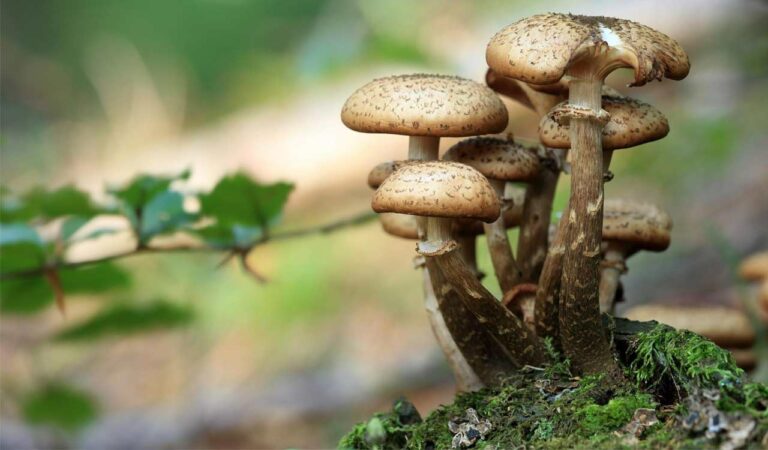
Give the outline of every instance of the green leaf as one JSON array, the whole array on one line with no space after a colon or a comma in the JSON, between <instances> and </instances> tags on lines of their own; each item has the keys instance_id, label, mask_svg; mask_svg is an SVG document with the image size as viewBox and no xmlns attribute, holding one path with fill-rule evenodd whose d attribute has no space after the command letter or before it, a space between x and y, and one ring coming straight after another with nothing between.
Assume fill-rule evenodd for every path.
<instances>
[{"instance_id":1,"label":"green leaf","mask_svg":"<svg viewBox=\"0 0 768 450\"><path fill-rule=\"evenodd\" d=\"M98 415L98 409L94 398L89 394L76 388L58 382L49 384L40 390L30 394L22 400L22 413L26 421L33 424L54 426L69 431L75 431L93 421Z\"/></svg>"},{"instance_id":2,"label":"green leaf","mask_svg":"<svg viewBox=\"0 0 768 450\"><path fill-rule=\"evenodd\" d=\"M190 309L163 301L159 301L143 305L117 305L100 312L84 322L65 329L56 336L57 341L89 341L93 339L114 336L128 335L151 330L176 327L187 324L193 320L193 314Z\"/></svg>"},{"instance_id":3,"label":"green leaf","mask_svg":"<svg viewBox=\"0 0 768 450\"><path fill-rule=\"evenodd\" d=\"M7 224L0 223L0 272L9 272L35 268L42 266L45 260L45 250L41 239L36 230L29 226L21 223Z\"/></svg>"},{"instance_id":4,"label":"green leaf","mask_svg":"<svg viewBox=\"0 0 768 450\"><path fill-rule=\"evenodd\" d=\"M38 276L4 280L0 284L0 312L14 314L33 314L49 306L54 300L54 291L42 275ZM64 269L59 271L62 286L65 294L89 293L98 294L129 286L131 281L129 274L114 264L105 262L98 264L75 269Z\"/></svg>"},{"instance_id":5,"label":"green leaf","mask_svg":"<svg viewBox=\"0 0 768 450\"><path fill-rule=\"evenodd\" d=\"M153 237L161 234L174 232L182 229L196 220L196 216L185 211L184 208L184 196L178 192L166 191L157 195L147 203L144 209L141 222L140 236L141 242L147 242Z\"/></svg>"},{"instance_id":6,"label":"green leaf","mask_svg":"<svg viewBox=\"0 0 768 450\"><path fill-rule=\"evenodd\" d=\"M292 184L281 182L267 185L258 183L242 172L226 177L219 181L211 192L200 196L201 214L215 219L216 223L199 233L205 239L211 239L209 242L215 245L233 244L242 247L250 246L264 234L272 226L280 220L286 202L294 187Z\"/></svg>"},{"instance_id":7,"label":"green leaf","mask_svg":"<svg viewBox=\"0 0 768 450\"><path fill-rule=\"evenodd\" d=\"M33 217L49 220L69 216L80 216L88 218L98 214L102 211L93 204L89 195L79 190L73 186L69 185L52 191L48 191L42 187L38 187L31 190L24 195L22 200L26 208L31 211Z\"/></svg>"},{"instance_id":8,"label":"green leaf","mask_svg":"<svg viewBox=\"0 0 768 450\"><path fill-rule=\"evenodd\" d=\"M124 187L107 189L111 194L133 210L142 209L157 195L168 190L173 182L178 181L187 180L190 174L190 170L186 170L175 176L162 176L140 175L136 177Z\"/></svg>"}]
</instances>

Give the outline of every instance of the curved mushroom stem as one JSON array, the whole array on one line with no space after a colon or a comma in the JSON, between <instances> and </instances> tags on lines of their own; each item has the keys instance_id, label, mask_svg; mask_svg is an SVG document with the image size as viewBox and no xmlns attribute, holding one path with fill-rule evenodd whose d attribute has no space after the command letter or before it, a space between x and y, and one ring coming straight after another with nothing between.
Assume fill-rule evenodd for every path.
<instances>
[{"instance_id":1,"label":"curved mushroom stem","mask_svg":"<svg viewBox=\"0 0 768 450\"><path fill-rule=\"evenodd\" d=\"M493 295L488 292L464 262L456 248L456 243L451 238L451 219L428 217L427 222L427 241L419 242L419 250L425 257L434 283L439 277L438 301L449 330L455 321L466 321L466 316L472 316L475 324L473 331L468 334L453 334L455 340L468 362L483 382L489 385L496 385L500 380L498 375L526 365L537 365L543 363L545 357L540 343L532 331L528 328L499 302ZM491 344L475 350L483 342Z\"/></svg>"},{"instance_id":2,"label":"curved mushroom stem","mask_svg":"<svg viewBox=\"0 0 768 450\"><path fill-rule=\"evenodd\" d=\"M569 240L563 259L562 292L559 307L559 319L561 344L565 354L577 370L588 374L606 372L612 374L620 373L602 322L599 305L600 251L603 213L603 169L602 132L604 124L597 120L601 107L602 77L590 70L572 70L573 79L570 84L569 101L571 106L587 110L592 117L573 116L570 123L572 168L570 210L567 217Z\"/></svg>"},{"instance_id":3,"label":"curved mushroom stem","mask_svg":"<svg viewBox=\"0 0 768 450\"><path fill-rule=\"evenodd\" d=\"M492 264L502 292L506 292L513 288L519 281L521 277L521 273L512 253L505 224L501 214L497 220L491 223L483 223L483 227L485 232ZM498 180L489 180L500 199L504 199L504 192L505 182Z\"/></svg>"},{"instance_id":4,"label":"curved mushroom stem","mask_svg":"<svg viewBox=\"0 0 768 450\"><path fill-rule=\"evenodd\" d=\"M469 392L476 391L484 387L482 382L472 369L454 340L444 319L439 309L439 304L433 286L439 286L442 282L438 280L438 284L434 283L429 268L424 267L423 272L424 305L432 324L432 331L455 377L456 387L459 392Z\"/></svg>"},{"instance_id":5,"label":"curved mushroom stem","mask_svg":"<svg viewBox=\"0 0 768 450\"><path fill-rule=\"evenodd\" d=\"M557 167L545 167L528 187L526 191L517 249L517 260L522 273L522 282L535 283L541 274L548 249L548 231L554 198L561 169ZM559 159L564 159L566 151L559 149L546 149Z\"/></svg>"},{"instance_id":6,"label":"curved mushroom stem","mask_svg":"<svg viewBox=\"0 0 768 450\"><path fill-rule=\"evenodd\" d=\"M438 159L439 151L439 144L440 138L432 136L409 136L409 150L408 159L413 160L424 160L426 161Z\"/></svg>"},{"instance_id":7,"label":"curved mushroom stem","mask_svg":"<svg viewBox=\"0 0 768 450\"><path fill-rule=\"evenodd\" d=\"M623 248L609 241L601 264L601 275L599 287L599 300L601 313L605 313L613 315L615 311L615 297L619 282L620 276L626 271L625 266L625 252Z\"/></svg>"},{"instance_id":8,"label":"curved mushroom stem","mask_svg":"<svg viewBox=\"0 0 768 450\"><path fill-rule=\"evenodd\" d=\"M475 274L478 279L482 279L482 275L477 264L476 241L476 237L470 234L464 235L459 234L456 239L459 245L458 249L461 253L462 259L466 262L469 267Z\"/></svg>"}]
</instances>

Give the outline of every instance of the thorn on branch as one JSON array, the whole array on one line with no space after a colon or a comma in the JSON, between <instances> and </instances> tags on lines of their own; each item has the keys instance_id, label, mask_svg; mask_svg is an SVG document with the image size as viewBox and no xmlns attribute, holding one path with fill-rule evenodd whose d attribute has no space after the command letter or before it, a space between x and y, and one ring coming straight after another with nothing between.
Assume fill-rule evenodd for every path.
<instances>
[{"instance_id":1,"label":"thorn on branch","mask_svg":"<svg viewBox=\"0 0 768 450\"><path fill-rule=\"evenodd\" d=\"M44 272L45 279L46 279L53 290L57 307L63 317L66 317L66 307L65 294L58 271L56 269L48 268Z\"/></svg>"}]
</instances>

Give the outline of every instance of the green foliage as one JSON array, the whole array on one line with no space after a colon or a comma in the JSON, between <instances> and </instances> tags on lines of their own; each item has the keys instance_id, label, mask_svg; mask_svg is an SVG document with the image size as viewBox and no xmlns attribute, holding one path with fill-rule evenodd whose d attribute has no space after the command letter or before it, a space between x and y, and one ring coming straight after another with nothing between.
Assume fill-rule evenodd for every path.
<instances>
[{"instance_id":1,"label":"green foliage","mask_svg":"<svg viewBox=\"0 0 768 450\"><path fill-rule=\"evenodd\" d=\"M45 249L42 241L39 235L35 229L25 224L19 223L8 224L0 223L0 271L5 272L9 272L28 269L41 266L45 260Z\"/></svg>"},{"instance_id":2,"label":"green foliage","mask_svg":"<svg viewBox=\"0 0 768 450\"><path fill-rule=\"evenodd\" d=\"M640 408L655 408L655 403L650 394L641 393L637 394L617 397L613 398L605 405L591 404L577 411L576 418L582 431L587 435L591 434L602 433L616 430L630 421L635 411Z\"/></svg>"},{"instance_id":3,"label":"green foliage","mask_svg":"<svg viewBox=\"0 0 768 450\"><path fill-rule=\"evenodd\" d=\"M70 342L81 341L91 341L92 339L113 336L127 335L152 330L182 326L189 323L193 318L192 310L164 301L157 301L148 304L140 305L116 305L103 310L84 322L65 329L56 336L56 340Z\"/></svg>"},{"instance_id":4,"label":"green foliage","mask_svg":"<svg viewBox=\"0 0 768 450\"><path fill-rule=\"evenodd\" d=\"M730 353L722 349L708 339L686 330L676 330L660 323L652 331L638 334L633 345L633 360L628 373L639 383L652 387L664 382L671 382L678 388L687 393L696 388L711 389L729 388L741 384L744 373L735 363Z\"/></svg>"},{"instance_id":5,"label":"green foliage","mask_svg":"<svg viewBox=\"0 0 768 450\"><path fill-rule=\"evenodd\" d=\"M216 223L197 231L213 247L225 247L248 248L261 239L276 222L280 220L285 203L294 188L292 184L282 182L269 185L259 184L242 172L226 177L219 181L211 192L200 196L201 214L214 218Z\"/></svg>"},{"instance_id":6,"label":"green foliage","mask_svg":"<svg viewBox=\"0 0 768 450\"><path fill-rule=\"evenodd\" d=\"M3 313L30 314L37 312L51 304L54 299L54 290L41 274L37 276L5 280L0 285L0 309ZM105 262L84 267L58 270L64 292L68 294L76 294L85 293L96 294L126 287L130 285L130 278L129 274L112 263Z\"/></svg>"},{"instance_id":7,"label":"green foliage","mask_svg":"<svg viewBox=\"0 0 768 450\"><path fill-rule=\"evenodd\" d=\"M26 396L22 402L22 412L26 421L33 424L53 426L68 431L75 431L95 419L98 415L98 409L94 400L89 394L73 387L58 383L46 385L41 389Z\"/></svg>"}]
</instances>

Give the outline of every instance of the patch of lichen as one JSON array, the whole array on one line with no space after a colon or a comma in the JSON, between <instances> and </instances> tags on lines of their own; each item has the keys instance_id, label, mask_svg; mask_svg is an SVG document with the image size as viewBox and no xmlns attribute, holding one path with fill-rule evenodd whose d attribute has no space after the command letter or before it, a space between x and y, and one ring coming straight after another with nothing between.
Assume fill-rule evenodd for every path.
<instances>
[{"instance_id":1,"label":"patch of lichen","mask_svg":"<svg viewBox=\"0 0 768 450\"><path fill-rule=\"evenodd\" d=\"M450 448L453 436L448 429L448 421L465 416L467 408L474 408L482 419L488 419L493 427L490 433L475 444L474 448L512 448L522 446L538 449L693 448L716 448L719 441L692 434L680 424L686 412L683 399L696 392L717 390L721 394L717 404L718 409L745 414L755 418L757 422L755 436L764 436L768 431L768 386L754 383L745 383L743 371L736 366L730 354L704 338L689 332L676 330L660 325L633 338L622 361L627 369L627 382L620 382L603 376L571 377L568 363L553 355L554 364L542 370L530 370L514 373L498 387L458 395L452 404L440 407L422 421L402 424L397 413L376 414L377 421L360 424L339 443L341 448L379 449L404 448L421 450ZM639 408L655 409L659 422L643 431L640 436L632 436L623 430ZM383 436L375 444L369 436L377 434L372 428L383 428ZM760 443L753 441L748 448L759 448Z\"/></svg>"}]
</instances>

